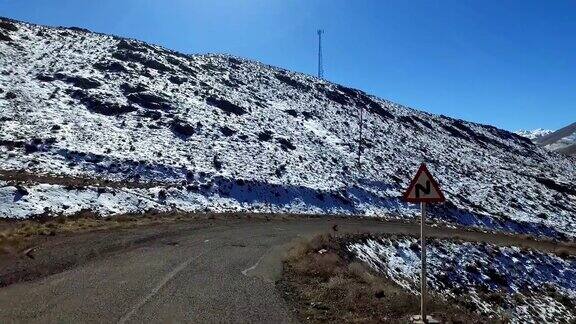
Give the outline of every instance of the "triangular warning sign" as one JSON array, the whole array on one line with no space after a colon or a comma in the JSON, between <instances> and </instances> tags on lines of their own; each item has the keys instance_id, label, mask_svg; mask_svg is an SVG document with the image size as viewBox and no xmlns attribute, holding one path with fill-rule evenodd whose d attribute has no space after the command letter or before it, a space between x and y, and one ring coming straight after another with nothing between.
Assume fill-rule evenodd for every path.
<instances>
[{"instance_id":1,"label":"triangular warning sign","mask_svg":"<svg viewBox=\"0 0 576 324\"><path fill-rule=\"evenodd\" d=\"M445 198L438 184L434 179L428 170L424 162L420 167L417 173L404 194L403 197L405 201L414 203L423 202L444 202Z\"/></svg>"}]
</instances>

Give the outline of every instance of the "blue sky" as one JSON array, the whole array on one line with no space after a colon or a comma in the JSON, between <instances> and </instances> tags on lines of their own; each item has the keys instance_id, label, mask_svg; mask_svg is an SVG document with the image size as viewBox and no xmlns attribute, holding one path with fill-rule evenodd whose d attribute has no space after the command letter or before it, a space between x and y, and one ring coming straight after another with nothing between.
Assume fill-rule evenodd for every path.
<instances>
[{"instance_id":1,"label":"blue sky","mask_svg":"<svg viewBox=\"0 0 576 324\"><path fill-rule=\"evenodd\" d=\"M325 29L324 44L325 75L328 80L364 90L369 93L409 106L430 112L498 126L510 130L541 127L555 129L576 121L576 1L488 1L444 0L440 1L288 0L108 0L90 1L68 0L0 0L0 15L40 24L84 27L94 31L135 38L187 53L228 53L296 71L316 74L316 29Z\"/></svg>"}]
</instances>

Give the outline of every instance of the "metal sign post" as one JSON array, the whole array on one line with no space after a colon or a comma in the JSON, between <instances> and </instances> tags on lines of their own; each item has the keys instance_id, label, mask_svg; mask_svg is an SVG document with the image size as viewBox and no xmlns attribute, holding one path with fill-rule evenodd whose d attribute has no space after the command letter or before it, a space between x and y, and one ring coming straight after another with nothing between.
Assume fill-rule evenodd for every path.
<instances>
[{"instance_id":1,"label":"metal sign post","mask_svg":"<svg viewBox=\"0 0 576 324\"><path fill-rule=\"evenodd\" d=\"M426 298L427 294L426 265L426 244L425 231L426 209L426 202L421 202L421 318L425 324L426 322Z\"/></svg>"},{"instance_id":2,"label":"metal sign post","mask_svg":"<svg viewBox=\"0 0 576 324\"><path fill-rule=\"evenodd\" d=\"M427 203L437 203L444 202L445 198L438 184L432 177L425 164L422 164L413 180L411 182L408 189L403 196L404 200L408 202L421 204L421 281L421 311L419 319L420 323L428 323L429 319L426 314L427 284L426 275L426 234L425 236L426 211Z\"/></svg>"}]
</instances>

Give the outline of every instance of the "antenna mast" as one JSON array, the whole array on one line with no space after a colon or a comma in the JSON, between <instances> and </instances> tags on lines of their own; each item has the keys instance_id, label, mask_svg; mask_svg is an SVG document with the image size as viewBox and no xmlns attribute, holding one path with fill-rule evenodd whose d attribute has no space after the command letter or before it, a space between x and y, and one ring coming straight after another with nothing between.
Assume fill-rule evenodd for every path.
<instances>
[{"instance_id":1,"label":"antenna mast","mask_svg":"<svg viewBox=\"0 0 576 324\"><path fill-rule=\"evenodd\" d=\"M323 79L324 75L323 65L322 52L322 34L325 32L321 29L320 29L317 31L318 35L318 78Z\"/></svg>"}]
</instances>

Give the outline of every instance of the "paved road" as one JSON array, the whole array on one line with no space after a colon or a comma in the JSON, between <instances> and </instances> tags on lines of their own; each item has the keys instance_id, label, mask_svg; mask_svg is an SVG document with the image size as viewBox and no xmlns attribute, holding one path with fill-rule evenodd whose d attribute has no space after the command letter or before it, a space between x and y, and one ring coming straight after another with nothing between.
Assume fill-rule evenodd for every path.
<instances>
[{"instance_id":1,"label":"paved road","mask_svg":"<svg viewBox=\"0 0 576 324\"><path fill-rule=\"evenodd\" d=\"M15 284L0 289L0 323L25 322L47 323L78 322L116 322L120 323L141 322L239 322L287 323L296 321L289 307L275 289L274 282L280 275L282 254L297 237L309 237L318 233L330 231L333 224L339 223L339 232L361 232L418 233L418 224L389 223L366 220L342 220L304 219L299 220L259 222L247 221L222 222L210 227L201 227L183 224L180 232L148 241L138 246L106 255L66 271L33 281ZM457 236L479 241L487 241L499 244L522 244L545 250L552 250L556 246L551 243L542 243L499 235L464 232L460 230L431 228L432 234L438 236Z\"/></svg>"}]
</instances>

